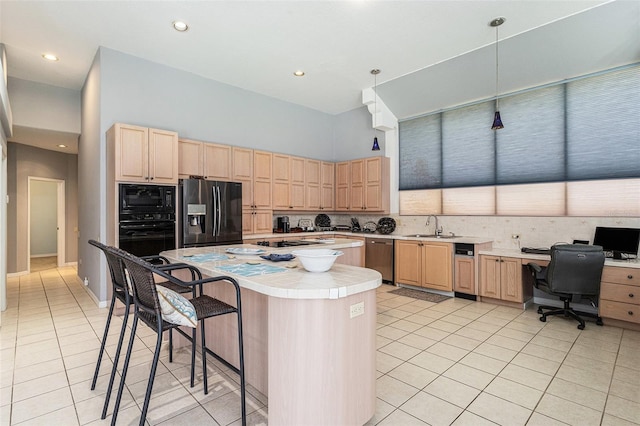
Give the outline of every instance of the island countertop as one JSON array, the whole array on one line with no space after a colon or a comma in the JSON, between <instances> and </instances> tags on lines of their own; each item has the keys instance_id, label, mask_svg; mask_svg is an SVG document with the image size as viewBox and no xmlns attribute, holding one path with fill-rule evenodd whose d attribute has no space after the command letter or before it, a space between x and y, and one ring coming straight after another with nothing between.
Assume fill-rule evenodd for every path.
<instances>
[{"instance_id":1,"label":"island countertop","mask_svg":"<svg viewBox=\"0 0 640 426\"><path fill-rule=\"evenodd\" d=\"M160 253L173 262L181 262L195 266L208 276L228 275L236 279L240 286L268 296L292 299L337 299L377 288L381 285L381 274L375 270L335 263L329 271L321 273L312 273L305 270L297 259L281 262L274 262L263 259L258 255L285 254L297 249L332 249L336 250L354 248L362 246L362 241L342 238L337 238L321 244L292 248L263 247L249 244L244 244L178 249ZM265 250L258 254L246 254L228 253L229 249ZM247 277L245 274L258 273L262 268L264 273ZM237 273L234 267L238 267Z\"/></svg>"}]
</instances>

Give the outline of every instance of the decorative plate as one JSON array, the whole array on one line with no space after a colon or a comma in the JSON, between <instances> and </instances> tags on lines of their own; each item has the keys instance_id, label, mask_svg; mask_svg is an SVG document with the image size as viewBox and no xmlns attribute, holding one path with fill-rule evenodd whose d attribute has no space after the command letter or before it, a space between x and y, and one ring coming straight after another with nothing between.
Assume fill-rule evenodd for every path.
<instances>
[{"instance_id":1,"label":"decorative plate","mask_svg":"<svg viewBox=\"0 0 640 426\"><path fill-rule=\"evenodd\" d=\"M389 217L384 217L380 219L379 218L377 229L379 233L384 234L388 234L392 233L395 229L396 227L396 223L394 219Z\"/></svg>"},{"instance_id":2,"label":"decorative plate","mask_svg":"<svg viewBox=\"0 0 640 426\"><path fill-rule=\"evenodd\" d=\"M269 260L274 262L283 261L287 261L291 260L295 258L296 257L291 254L277 254L273 253L269 255L261 255L260 257L266 260Z\"/></svg>"},{"instance_id":3,"label":"decorative plate","mask_svg":"<svg viewBox=\"0 0 640 426\"><path fill-rule=\"evenodd\" d=\"M265 250L261 249L243 248L228 248L225 252L240 255L257 255L265 253Z\"/></svg>"},{"instance_id":4,"label":"decorative plate","mask_svg":"<svg viewBox=\"0 0 640 426\"><path fill-rule=\"evenodd\" d=\"M363 231L368 232L372 232L370 233L376 232L377 228L377 227L376 223L372 221L367 221L363 226Z\"/></svg>"},{"instance_id":5,"label":"decorative plate","mask_svg":"<svg viewBox=\"0 0 640 426\"><path fill-rule=\"evenodd\" d=\"M328 215L324 214L320 214L316 216L315 221L315 225L319 227L330 227L331 225L331 221Z\"/></svg>"}]
</instances>

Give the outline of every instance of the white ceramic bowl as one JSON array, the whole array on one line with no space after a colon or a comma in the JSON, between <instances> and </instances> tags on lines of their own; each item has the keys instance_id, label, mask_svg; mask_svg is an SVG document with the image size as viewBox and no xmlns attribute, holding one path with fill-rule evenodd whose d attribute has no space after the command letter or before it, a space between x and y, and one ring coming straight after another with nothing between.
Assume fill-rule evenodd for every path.
<instances>
[{"instance_id":1,"label":"white ceramic bowl","mask_svg":"<svg viewBox=\"0 0 640 426\"><path fill-rule=\"evenodd\" d=\"M303 249L299 250L293 250L292 254L298 258L306 270L310 272L326 272L331 268L337 257L343 255L342 251L327 249Z\"/></svg>"}]
</instances>

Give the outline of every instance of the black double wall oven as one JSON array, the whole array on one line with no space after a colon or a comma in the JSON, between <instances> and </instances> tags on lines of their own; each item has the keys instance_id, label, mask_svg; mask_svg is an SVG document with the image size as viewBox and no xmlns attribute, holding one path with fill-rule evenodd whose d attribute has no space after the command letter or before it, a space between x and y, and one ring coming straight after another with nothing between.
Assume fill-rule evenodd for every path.
<instances>
[{"instance_id":1,"label":"black double wall oven","mask_svg":"<svg viewBox=\"0 0 640 426\"><path fill-rule=\"evenodd\" d=\"M176 191L175 187L169 186L138 184L119 184L119 248L138 256L156 255L165 250L171 250L176 248L175 213Z\"/></svg>"}]
</instances>

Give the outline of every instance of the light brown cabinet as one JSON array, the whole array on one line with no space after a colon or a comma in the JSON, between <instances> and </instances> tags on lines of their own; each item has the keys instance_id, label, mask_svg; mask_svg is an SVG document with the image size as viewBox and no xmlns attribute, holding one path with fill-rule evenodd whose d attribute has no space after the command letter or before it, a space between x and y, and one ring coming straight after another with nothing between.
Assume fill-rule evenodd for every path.
<instances>
[{"instance_id":1,"label":"light brown cabinet","mask_svg":"<svg viewBox=\"0 0 640 426\"><path fill-rule=\"evenodd\" d=\"M523 284L522 275L522 259L485 255L480 256L480 268L479 295L485 297L519 303L524 302Z\"/></svg>"},{"instance_id":2,"label":"light brown cabinet","mask_svg":"<svg viewBox=\"0 0 640 426\"><path fill-rule=\"evenodd\" d=\"M389 208L389 157L371 157L365 159L361 159L338 163L336 165L336 211L364 212L388 212Z\"/></svg>"},{"instance_id":3,"label":"light brown cabinet","mask_svg":"<svg viewBox=\"0 0 640 426\"><path fill-rule=\"evenodd\" d=\"M454 262L454 291L467 294L476 294L475 285L475 261L473 257L455 257Z\"/></svg>"},{"instance_id":4,"label":"light brown cabinet","mask_svg":"<svg viewBox=\"0 0 640 426\"><path fill-rule=\"evenodd\" d=\"M406 284L444 291L452 291L453 287L452 278L452 249L451 244L447 243L427 242L404 240L396 240L395 245L395 278L397 283Z\"/></svg>"},{"instance_id":5,"label":"light brown cabinet","mask_svg":"<svg viewBox=\"0 0 640 426\"><path fill-rule=\"evenodd\" d=\"M177 184L178 178L178 133L166 130L154 129L126 124L116 123L107 132L107 143L109 148L108 167L113 167L115 180L127 182L141 182L161 184Z\"/></svg>"},{"instance_id":6,"label":"light brown cabinet","mask_svg":"<svg viewBox=\"0 0 640 426\"><path fill-rule=\"evenodd\" d=\"M640 323L640 269L619 267L604 266L602 276L600 294L599 313L601 317L608 318L636 323Z\"/></svg>"},{"instance_id":7,"label":"light brown cabinet","mask_svg":"<svg viewBox=\"0 0 640 426\"><path fill-rule=\"evenodd\" d=\"M335 178L335 163L327 162L321 161L321 185L320 190L321 194L320 197L320 210L334 210L335 200L335 188L334 184Z\"/></svg>"},{"instance_id":8,"label":"light brown cabinet","mask_svg":"<svg viewBox=\"0 0 640 426\"><path fill-rule=\"evenodd\" d=\"M180 178L188 178L191 176L201 176L206 179L211 180L230 181L233 179L232 166L232 147L228 145L223 145L196 141L185 139L179 139L179 164L178 169Z\"/></svg>"},{"instance_id":9,"label":"light brown cabinet","mask_svg":"<svg viewBox=\"0 0 640 426\"><path fill-rule=\"evenodd\" d=\"M303 158L280 154L273 154L273 209L278 210L305 210L305 159Z\"/></svg>"},{"instance_id":10,"label":"light brown cabinet","mask_svg":"<svg viewBox=\"0 0 640 426\"><path fill-rule=\"evenodd\" d=\"M325 162L317 160L305 159L305 175L306 185L305 210L311 211L326 210L333 210L334 206L334 183L335 167L333 163Z\"/></svg>"},{"instance_id":11,"label":"light brown cabinet","mask_svg":"<svg viewBox=\"0 0 640 426\"><path fill-rule=\"evenodd\" d=\"M271 196L272 184L272 153L237 147L233 147L233 180L242 183L243 215L243 234L272 232L272 200Z\"/></svg>"}]
</instances>

